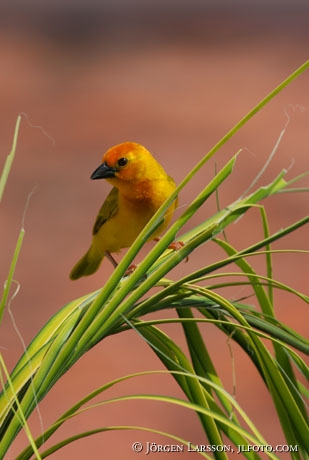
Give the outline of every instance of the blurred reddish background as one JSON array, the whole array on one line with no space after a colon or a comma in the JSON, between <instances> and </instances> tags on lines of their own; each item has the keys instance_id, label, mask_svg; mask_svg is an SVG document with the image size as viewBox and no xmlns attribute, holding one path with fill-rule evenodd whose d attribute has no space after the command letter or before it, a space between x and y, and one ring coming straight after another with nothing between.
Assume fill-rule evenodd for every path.
<instances>
[{"instance_id":1,"label":"blurred reddish background","mask_svg":"<svg viewBox=\"0 0 309 460\"><path fill-rule=\"evenodd\" d=\"M112 271L112 266L105 260L97 275L74 282L67 277L71 267L89 246L93 220L110 187L107 183L89 181L89 175L98 165L105 150L121 141L132 140L145 144L178 183L205 153L255 104L308 58L309 12L308 2L251 2L249 10L241 0L228 7L228 2L172 1L119 1L103 3L92 1L40 3L31 1L26 8L16 2L2 1L0 10L0 118L1 168L10 149L17 114L24 113L18 143L17 154L1 206L1 284L5 281L29 194L34 190L24 221L26 233L15 277L21 289L10 305L16 323L26 345L55 312L71 300L101 287ZM218 167L243 147L233 175L221 189L222 207L236 198L247 188L267 159L288 119L289 123L274 159L260 182L266 184L284 168L290 168L288 179L308 170L309 78L308 71L295 81L244 127L215 157ZM162 368L160 362L133 331L107 339L81 359L61 380L39 406L44 429L86 393L111 380L132 372ZM195 415L166 405L141 403L122 403L95 409L65 425L52 441L95 427L122 424L148 426L173 433L198 444L207 443ZM248 358L232 343L236 376L236 398L272 446L285 442L272 404L262 381L250 365ZM55 459L137 459L131 448L133 441L171 443L168 439L141 432L110 432L82 440L54 454ZM272 198L266 204L272 232L304 216L308 209L308 197L293 194ZM232 391L233 369L228 341L212 326L201 327L206 343L228 391ZM306 293L308 280L305 255L277 255L274 260L274 277ZM304 304L290 295L278 292L276 296L276 310L279 318L302 334L307 334L307 319ZM182 396L172 379L165 377L144 377L112 390L103 398L130 392L155 392ZM259 213L252 211L228 231L229 240L240 249L262 236ZM1 329L0 347L8 368L12 369L24 349L6 310ZM170 275L174 279L223 255L210 242L191 255L188 264L182 264ZM180 212L213 176L215 165L214 160L207 164L180 196ZM308 231L307 227L277 244L277 248L308 248ZM212 198L206 203L186 229L206 218L216 209ZM13 459L27 441L22 432L6 457ZM164 328L180 345L184 344L181 328L172 326ZM35 436L43 430L37 412L30 419ZM250 293L244 287L230 293L234 299ZM253 265L265 274L264 260L256 258ZM170 453L171 459L181 454Z\"/></svg>"}]
</instances>

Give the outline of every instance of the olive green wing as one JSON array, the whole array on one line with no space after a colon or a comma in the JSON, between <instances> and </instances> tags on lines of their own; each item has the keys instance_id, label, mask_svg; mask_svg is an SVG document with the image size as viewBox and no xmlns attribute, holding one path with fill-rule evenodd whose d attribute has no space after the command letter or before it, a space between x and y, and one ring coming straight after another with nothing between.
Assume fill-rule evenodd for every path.
<instances>
[{"instance_id":1,"label":"olive green wing","mask_svg":"<svg viewBox=\"0 0 309 460\"><path fill-rule=\"evenodd\" d=\"M102 226L107 221L117 213L118 209L118 189L114 187L109 194L103 204L97 216L93 229L93 235L95 235L99 231Z\"/></svg>"}]
</instances>

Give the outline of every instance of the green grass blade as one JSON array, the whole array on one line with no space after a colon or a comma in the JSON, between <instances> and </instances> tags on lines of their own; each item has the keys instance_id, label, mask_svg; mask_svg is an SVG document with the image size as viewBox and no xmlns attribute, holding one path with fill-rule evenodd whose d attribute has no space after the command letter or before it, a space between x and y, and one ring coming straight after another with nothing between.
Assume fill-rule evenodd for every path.
<instances>
[{"instance_id":1,"label":"green grass blade","mask_svg":"<svg viewBox=\"0 0 309 460\"><path fill-rule=\"evenodd\" d=\"M181 437L159 430L141 426L132 426L124 425L122 426L110 426L99 428L76 434L54 445L42 453L42 459L47 457L71 443L86 437L92 436L96 434L112 431L118 431L131 430L143 432L147 432L153 434L163 436L177 442L177 444L166 444L163 453L178 452L185 452L190 448L189 452L196 450L199 455L209 460L213 460L213 457L204 452L198 450L197 446ZM15 460L27 460L29 457L18 456ZM142 446L145 455L149 455L149 452ZM150 453L156 453L155 451Z\"/></svg>"},{"instance_id":2,"label":"green grass blade","mask_svg":"<svg viewBox=\"0 0 309 460\"><path fill-rule=\"evenodd\" d=\"M30 442L32 449L38 460L41 460L41 457L38 451L35 443L30 429L23 411L22 410L19 401L18 395L14 392L14 388L8 371L6 367L3 359L0 353L0 379L2 387L4 386L2 371L3 370L7 380L9 386L14 395L11 405L11 410L15 413L17 418L19 419ZM1 449L0 454L1 456Z\"/></svg>"},{"instance_id":3,"label":"green grass blade","mask_svg":"<svg viewBox=\"0 0 309 460\"><path fill-rule=\"evenodd\" d=\"M11 150L6 159L3 170L0 177L0 201L1 203L2 199L4 191L12 165L15 156L19 131L21 119L21 116L19 115L16 122L14 134L12 147Z\"/></svg>"},{"instance_id":4,"label":"green grass blade","mask_svg":"<svg viewBox=\"0 0 309 460\"><path fill-rule=\"evenodd\" d=\"M6 282L5 282L3 294L0 303L0 324L1 324L4 311L5 307L6 307L9 294L13 280L14 275L16 266L19 256L22 245L25 232L24 229L21 229L16 245L13 256L9 271L8 277Z\"/></svg>"},{"instance_id":5,"label":"green grass blade","mask_svg":"<svg viewBox=\"0 0 309 460\"><path fill-rule=\"evenodd\" d=\"M223 419L223 414L218 413L218 424L226 427L227 432L231 431L237 433L240 444L247 445L248 439L257 443L265 443L265 442L252 423L234 399L229 395L220 387L212 382L208 382L207 379L199 377L194 374L190 374L186 371L178 371L173 372L165 371L147 371L125 376L110 382L90 393L76 404L58 419L48 430L35 440L36 446L41 447L51 436L67 420L93 408L103 404L119 401L123 401L135 399L146 400L152 401L153 400L163 401L177 404L195 411L207 413L205 408L194 405L189 402L167 398L159 395L136 395L121 397L103 401L92 405L88 404L91 400L107 390L129 379L156 374L167 375L172 374L176 379L184 377L187 381L190 378L194 380L198 379L205 386L210 385L217 393L221 392L225 394L225 397L229 399L231 404L239 413L254 433L253 437L247 432L241 428L234 430L233 423L228 422L223 423L221 419ZM29 445L15 460L27 460L31 457L33 450ZM248 456L249 459L260 458L251 452ZM85 408L81 407L87 404Z\"/></svg>"}]
</instances>

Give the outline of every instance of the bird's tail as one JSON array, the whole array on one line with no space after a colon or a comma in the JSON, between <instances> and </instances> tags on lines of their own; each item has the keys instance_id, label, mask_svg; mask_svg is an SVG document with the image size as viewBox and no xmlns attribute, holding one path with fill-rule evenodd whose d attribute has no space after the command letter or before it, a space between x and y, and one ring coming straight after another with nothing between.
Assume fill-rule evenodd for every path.
<instances>
[{"instance_id":1,"label":"bird's tail","mask_svg":"<svg viewBox=\"0 0 309 460\"><path fill-rule=\"evenodd\" d=\"M103 258L103 255L96 250L91 246L87 252L77 263L73 268L70 274L70 279L75 280L83 276L88 276L96 272L100 265Z\"/></svg>"}]
</instances>

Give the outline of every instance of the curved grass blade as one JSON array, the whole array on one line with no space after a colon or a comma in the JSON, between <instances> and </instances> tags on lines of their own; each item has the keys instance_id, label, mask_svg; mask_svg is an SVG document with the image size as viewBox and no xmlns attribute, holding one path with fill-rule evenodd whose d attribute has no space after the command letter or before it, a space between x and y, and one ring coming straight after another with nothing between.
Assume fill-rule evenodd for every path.
<instances>
[{"instance_id":1,"label":"curved grass blade","mask_svg":"<svg viewBox=\"0 0 309 460\"><path fill-rule=\"evenodd\" d=\"M21 117L20 114L17 118L15 128L12 146L11 150L6 159L3 170L0 176L0 202L1 202L4 191L12 165L15 155L16 151L20 125L21 121Z\"/></svg>"}]
</instances>

